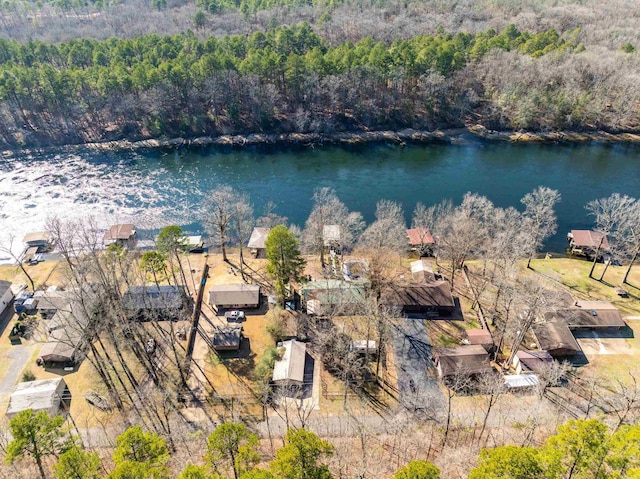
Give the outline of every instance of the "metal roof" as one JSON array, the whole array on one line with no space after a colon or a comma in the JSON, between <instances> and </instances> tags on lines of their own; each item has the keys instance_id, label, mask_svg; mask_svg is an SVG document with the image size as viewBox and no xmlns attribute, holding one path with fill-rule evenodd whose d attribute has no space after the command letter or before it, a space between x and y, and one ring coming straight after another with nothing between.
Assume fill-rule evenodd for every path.
<instances>
[{"instance_id":1,"label":"metal roof","mask_svg":"<svg viewBox=\"0 0 640 479\"><path fill-rule=\"evenodd\" d=\"M521 374L517 375L507 375L503 376L505 385L508 389L513 389L538 386L539 382L538 377L534 374Z\"/></svg>"},{"instance_id":2,"label":"metal roof","mask_svg":"<svg viewBox=\"0 0 640 479\"><path fill-rule=\"evenodd\" d=\"M339 242L341 239L341 230L340 225L323 225L323 238L325 246L329 246L333 242Z\"/></svg>"},{"instance_id":3,"label":"metal roof","mask_svg":"<svg viewBox=\"0 0 640 479\"><path fill-rule=\"evenodd\" d=\"M134 224L117 224L112 226L104 235L104 240L107 241L126 240L135 234L134 228L135 228Z\"/></svg>"},{"instance_id":4,"label":"metal roof","mask_svg":"<svg viewBox=\"0 0 640 479\"><path fill-rule=\"evenodd\" d=\"M600 242L602 241L601 250L606 251L610 249L607 237L601 232L589 230L571 230L572 243L576 246L581 247L587 247L596 250L600 246Z\"/></svg>"},{"instance_id":5,"label":"metal roof","mask_svg":"<svg viewBox=\"0 0 640 479\"><path fill-rule=\"evenodd\" d=\"M382 300L385 304L402 308L419 306L418 307L436 306L443 307L454 307L455 305L450 286L447 281L440 281L427 284L403 286L391 286L384 291L382 295Z\"/></svg>"},{"instance_id":6,"label":"metal roof","mask_svg":"<svg viewBox=\"0 0 640 479\"><path fill-rule=\"evenodd\" d=\"M253 230L250 238L247 245L248 248L259 249L265 249L265 243L271 228L257 227L253 229Z\"/></svg>"},{"instance_id":7,"label":"metal roof","mask_svg":"<svg viewBox=\"0 0 640 479\"><path fill-rule=\"evenodd\" d=\"M39 232L33 232L26 234L23 239L23 243L29 244L33 243L34 244L44 244L52 242L52 235L47 231L41 231Z\"/></svg>"},{"instance_id":8,"label":"metal roof","mask_svg":"<svg viewBox=\"0 0 640 479\"><path fill-rule=\"evenodd\" d=\"M284 349L284 353L281 359L275 362L272 381L293 381L302 383L304 378L305 361L306 351L306 344L294 340L283 341L282 346Z\"/></svg>"},{"instance_id":9,"label":"metal roof","mask_svg":"<svg viewBox=\"0 0 640 479\"><path fill-rule=\"evenodd\" d=\"M409 239L409 243L414 246L417 246L425 244L435 244L434 238L429 231L425 228L414 228L410 229L407 229L406 232Z\"/></svg>"},{"instance_id":10,"label":"metal roof","mask_svg":"<svg viewBox=\"0 0 640 479\"><path fill-rule=\"evenodd\" d=\"M59 406L67 386L63 378L48 379L19 383L10 397L6 415L10 417L15 415L22 411L33 408L34 412L45 411L53 416L58 412Z\"/></svg>"},{"instance_id":11,"label":"metal roof","mask_svg":"<svg viewBox=\"0 0 640 479\"><path fill-rule=\"evenodd\" d=\"M209 297L209 304L220 305L220 306L241 304L258 305L259 301L259 293L260 289L259 285L240 283L235 284L221 285L214 285L210 288Z\"/></svg>"},{"instance_id":12,"label":"metal roof","mask_svg":"<svg viewBox=\"0 0 640 479\"><path fill-rule=\"evenodd\" d=\"M133 310L157 310L178 309L182 308L186 294L184 286L180 285L148 285L144 286L131 286L123 296L123 305L126 309Z\"/></svg>"}]
</instances>

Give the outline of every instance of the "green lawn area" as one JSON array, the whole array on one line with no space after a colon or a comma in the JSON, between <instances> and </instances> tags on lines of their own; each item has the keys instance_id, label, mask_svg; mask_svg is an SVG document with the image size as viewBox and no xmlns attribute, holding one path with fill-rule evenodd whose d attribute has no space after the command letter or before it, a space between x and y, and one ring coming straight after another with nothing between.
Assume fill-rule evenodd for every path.
<instances>
[{"instance_id":1,"label":"green lawn area","mask_svg":"<svg viewBox=\"0 0 640 479\"><path fill-rule=\"evenodd\" d=\"M531 261L532 271L524 270L526 274L534 274L539 275L548 280L559 283L568 289L575 298L587 300L608 300L621 310L623 315L632 316L640 316L640 264L632 269L627 284L622 285L622 279L626 270L627 266L609 266L602 281L598 280L604 269L604 264L597 264L594 273L594 279L589 278L589 272L592 266L591 262L575 259L560 258L547 260L543 259ZM622 298L616 294L615 289L621 285L629 294L629 298Z\"/></svg>"}]
</instances>

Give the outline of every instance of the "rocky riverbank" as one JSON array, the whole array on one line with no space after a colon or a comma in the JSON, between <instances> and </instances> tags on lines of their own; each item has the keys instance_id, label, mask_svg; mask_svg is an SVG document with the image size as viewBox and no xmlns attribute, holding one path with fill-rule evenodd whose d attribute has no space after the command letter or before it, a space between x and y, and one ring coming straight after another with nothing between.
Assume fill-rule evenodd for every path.
<instances>
[{"instance_id":1,"label":"rocky riverbank","mask_svg":"<svg viewBox=\"0 0 640 479\"><path fill-rule=\"evenodd\" d=\"M371 143L391 143L403 146L410 143L461 143L471 138L479 138L484 140L517 143L576 143L595 142L640 144L640 133L627 132L623 133L610 133L602 131L578 132L565 131L561 132L524 132L488 130L480 124L464 128L429 131L407 129L395 131L338 132L329 134L309 133L227 135L211 137L160 139L151 139L136 141L123 140L43 148L4 151L2 156L9 157L18 155L49 152L60 149L71 150L87 149L95 151L115 151L202 146L226 146L237 147L267 145L295 145L309 147L324 145L355 145Z\"/></svg>"}]
</instances>

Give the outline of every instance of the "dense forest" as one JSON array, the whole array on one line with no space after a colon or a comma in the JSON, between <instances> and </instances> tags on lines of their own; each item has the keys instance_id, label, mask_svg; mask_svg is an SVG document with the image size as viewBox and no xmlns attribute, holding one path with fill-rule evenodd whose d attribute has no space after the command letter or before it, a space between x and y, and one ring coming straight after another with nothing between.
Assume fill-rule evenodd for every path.
<instances>
[{"instance_id":1,"label":"dense forest","mask_svg":"<svg viewBox=\"0 0 640 479\"><path fill-rule=\"evenodd\" d=\"M561 2L488 0L481 2L405 2L261 0L161 0L124 2L77 0L31 2L16 0L0 2L0 146L5 148L158 137L187 137L258 133L331 133L349 131L455 128L479 124L493 130L580 130L636 131L640 123L640 89L636 77L639 65L633 6L626 12L586 0ZM606 12L610 23L591 19Z\"/></svg>"}]
</instances>

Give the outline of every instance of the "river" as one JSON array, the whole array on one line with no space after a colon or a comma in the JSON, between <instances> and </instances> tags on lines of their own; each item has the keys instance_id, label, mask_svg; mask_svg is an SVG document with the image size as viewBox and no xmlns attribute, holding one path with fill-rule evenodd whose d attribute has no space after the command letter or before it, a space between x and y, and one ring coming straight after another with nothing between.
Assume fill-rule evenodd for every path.
<instances>
[{"instance_id":1,"label":"river","mask_svg":"<svg viewBox=\"0 0 640 479\"><path fill-rule=\"evenodd\" d=\"M332 186L350 209L362 212L367 222L372 221L376 202L383 198L402 202L408 220L417 201L430 205L447 198L459 203L463 194L470 191L485 195L497 205L520 207L520 197L540 184L560 190L562 200L557 209L559 224L558 233L546 243L549 251L563 251L567 231L572 228L589 228L592 222L584 207L588 201L618 192L636 197L640 194L640 147L623 144L535 145L489 142L469 138L458 144L436 144L412 146L371 145L347 149L341 147L289 148L250 147L241 149L219 148L110 152L106 154L84 149L79 153L52 153L0 159L0 236L6 245L9 232L14 234L18 243L26 232L42 229L50 215L71 219L94 216L102 226L131 220L147 235L167 224L179 224L192 233L202 232L200 221L203 201L209 191L223 183L249 194L258 212L267 201L274 201L280 214L288 217L291 222L302 226L309 213L314 187Z\"/></svg>"}]
</instances>

